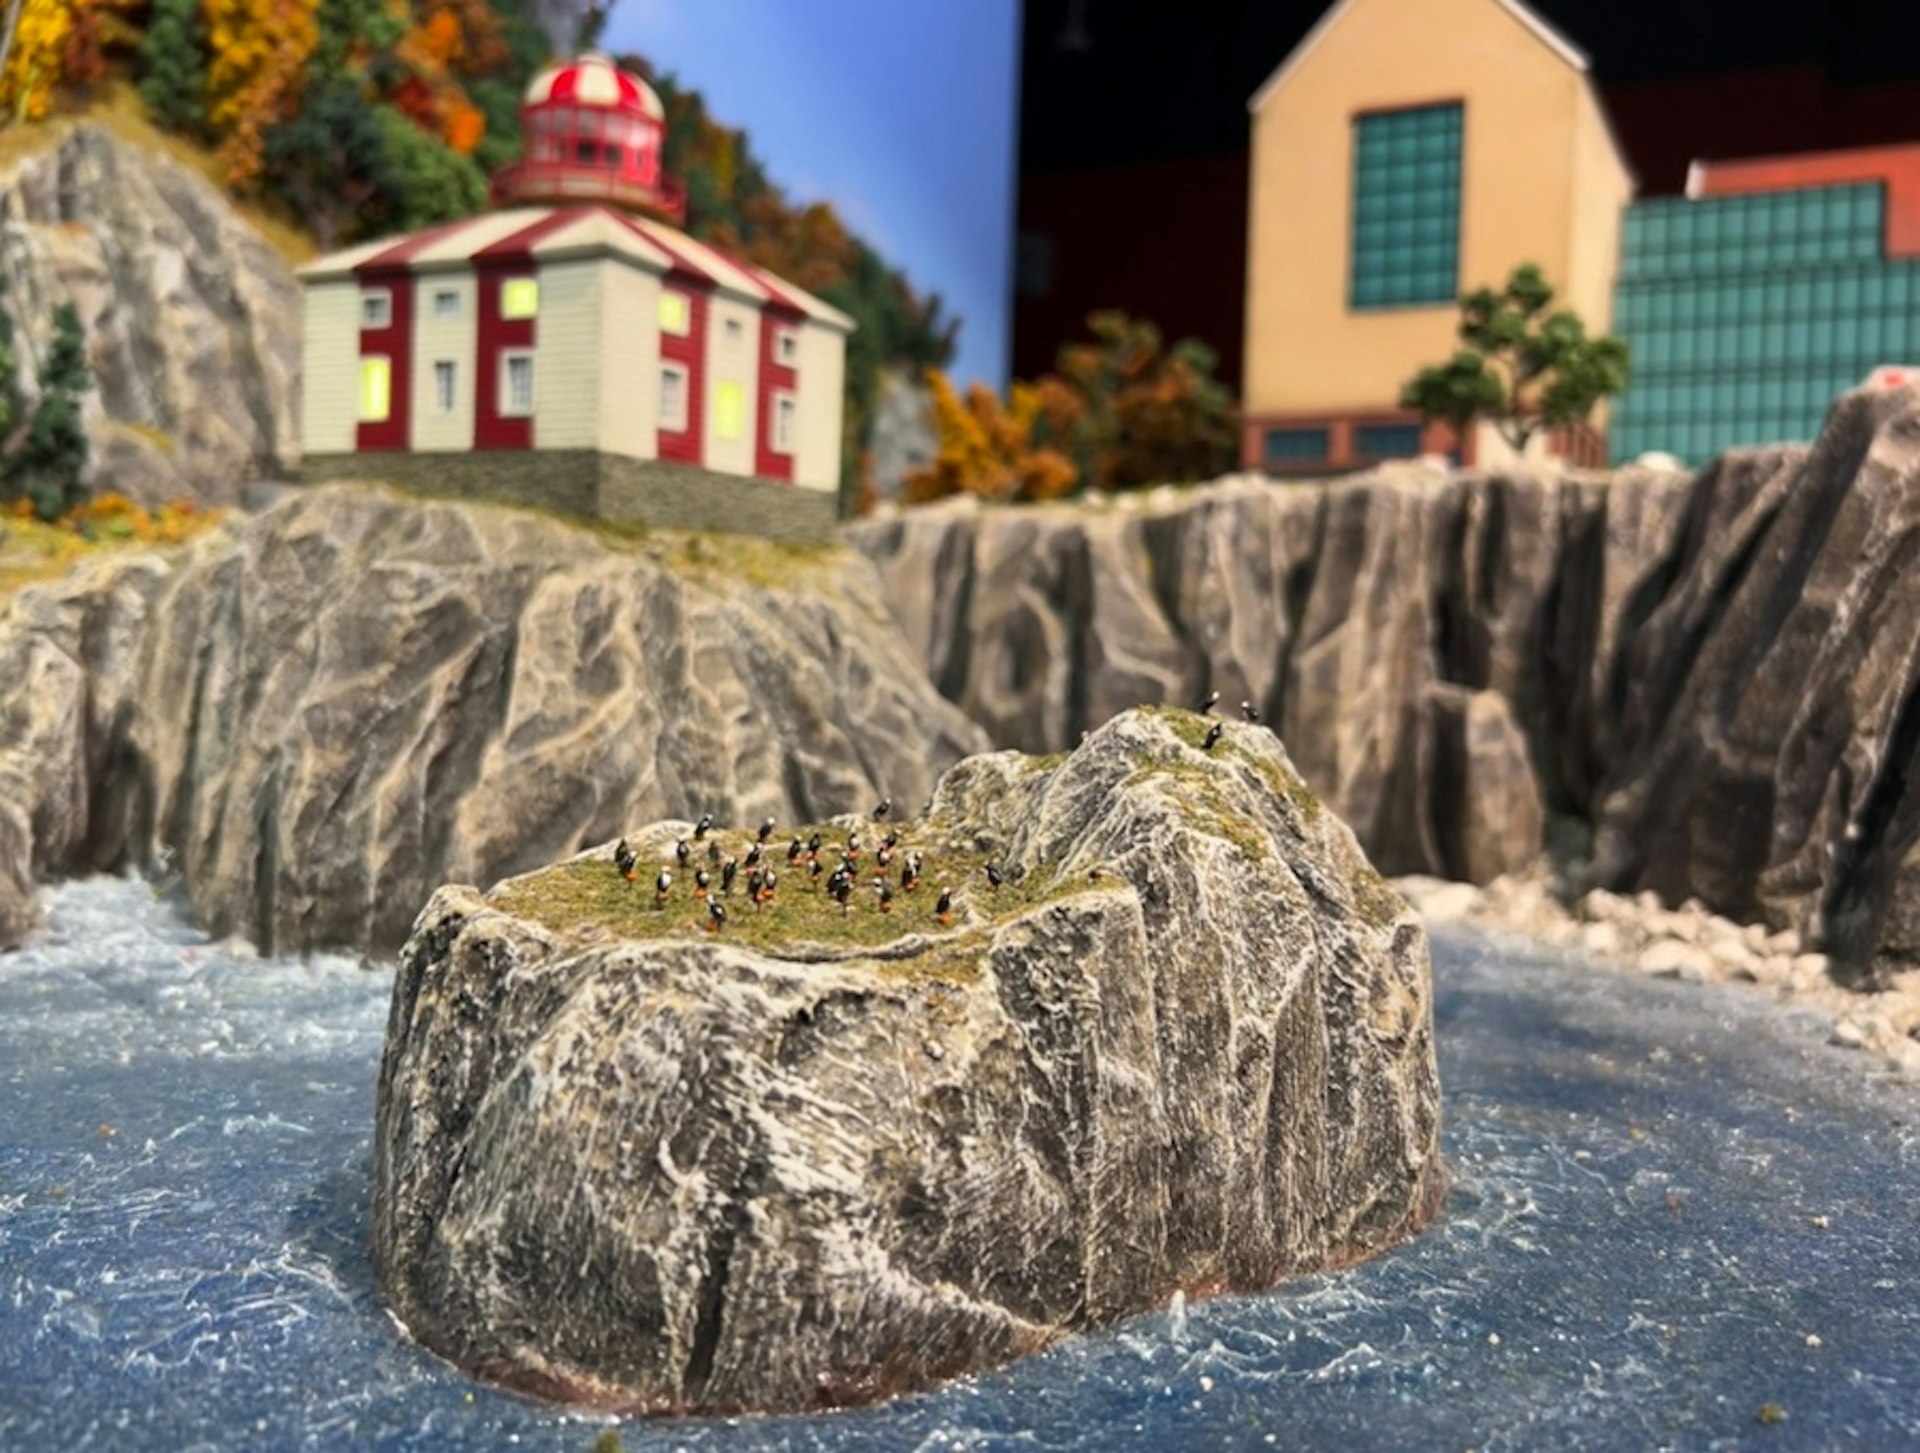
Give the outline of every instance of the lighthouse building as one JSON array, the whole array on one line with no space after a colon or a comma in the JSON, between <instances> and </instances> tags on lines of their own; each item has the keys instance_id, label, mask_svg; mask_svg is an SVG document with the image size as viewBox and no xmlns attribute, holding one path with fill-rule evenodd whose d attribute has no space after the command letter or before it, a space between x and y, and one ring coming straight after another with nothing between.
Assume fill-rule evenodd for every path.
<instances>
[{"instance_id":1,"label":"lighthouse building","mask_svg":"<svg viewBox=\"0 0 1920 1453\"><path fill-rule=\"evenodd\" d=\"M305 298L302 440L307 479L374 478L433 492L505 497L608 518L786 534L817 534L832 522L840 468L844 347L852 320L803 290L678 231L685 195L660 167L665 114L652 88L595 53L535 77L522 108L527 155L495 177L492 211L326 256L301 269Z\"/></svg>"}]
</instances>

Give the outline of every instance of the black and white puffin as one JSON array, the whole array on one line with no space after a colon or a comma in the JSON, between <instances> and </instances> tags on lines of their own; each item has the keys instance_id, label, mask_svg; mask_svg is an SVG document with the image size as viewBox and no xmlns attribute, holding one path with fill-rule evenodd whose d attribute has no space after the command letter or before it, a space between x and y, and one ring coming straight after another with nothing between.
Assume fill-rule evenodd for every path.
<instances>
[{"instance_id":1,"label":"black and white puffin","mask_svg":"<svg viewBox=\"0 0 1920 1453\"><path fill-rule=\"evenodd\" d=\"M761 882L756 898L757 902L762 904L773 901L776 888L776 874L770 866L761 871Z\"/></svg>"},{"instance_id":2,"label":"black and white puffin","mask_svg":"<svg viewBox=\"0 0 1920 1453\"><path fill-rule=\"evenodd\" d=\"M996 863L990 861L985 864L985 875L993 892L998 892L1004 880L1003 874Z\"/></svg>"},{"instance_id":3,"label":"black and white puffin","mask_svg":"<svg viewBox=\"0 0 1920 1453\"><path fill-rule=\"evenodd\" d=\"M770 816L763 820L758 829L757 838L758 843L765 844L770 840L776 826L775 819Z\"/></svg>"},{"instance_id":4,"label":"black and white puffin","mask_svg":"<svg viewBox=\"0 0 1920 1453\"><path fill-rule=\"evenodd\" d=\"M693 896L697 899L706 899L709 895L709 889L711 880L708 872L704 867L697 870L694 875L694 887Z\"/></svg>"},{"instance_id":5,"label":"black and white puffin","mask_svg":"<svg viewBox=\"0 0 1920 1453\"><path fill-rule=\"evenodd\" d=\"M613 856L614 863L622 878L629 882L635 881L637 857L624 837L616 845Z\"/></svg>"},{"instance_id":6,"label":"black and white puffin","mask_svg":"<svg viewBox=\"0 0 1920 1453\"><path fill-rule=\"evenodd\" d=\"M890 798L883 798L872 811L872 819L877 822L885 820L891 812L893 804Z\"/></svg>"},{"instance_id":7,"label":"black and white puffin","mask_svg":"<svg viewBox=\"0 0 1920 1453\"><path fill-rule=\"evenodd\" d=\"M1219 690L1212 690L1197 708L1199 714L1205 715L1210 714L1219 699Z\"/></svg>"},{"instance_id":8,"label":"black and white puffin","mask_svg":"<svg viewBox=\"0 0 1920 1453\"><path fill-rule=\"evenodd\" d=\"M686 839L681 839L676 842L675 853L679 866L683 871L687 869L691 856L691 851L689 843Z\"/></svg>"},{"instance_id":9,"label":"black and white puffin","mask_svg":"<svg viewBox=\"0 0 1920 1453\"><path fill-rule=\"evenodd\" d=\"M671 871L666 865L662 865L655 882L655 898L656 908L663 908L667 900L673 880L673 875Z\"/></svg>"},{"instance_id":10,"label":"black and white puffin","mask_svg":"<svg viewBox=\"0 0 1920 1453\"><path fill-rule=\"evenodd\" d=\"M703 839L712 827L713 819L709 812L700 817L694 829L693 836L695 840Z\"/></svg>"},{"instance_id":11,"label":"black and white puffin","mask_svg":"<svg viewBox=\"0 0 1920 1453\"><path fill-rule=\"evenodd\" d=\"M796 864L806 850L801 840L796 836L791 841L788 847L786 856L789 866Z\"/></svg>"},{"instance_id":12,"label":"black and white puffin","mask_svg":"<svg viewBox=\"0 0 1920 1453\"><path fill-rule=\"evenodd\" d=\"M739 867L739 862L736 858L729 856L725 861L722 867L722 892L730 896Z\"/></svg>"},{"instance_id":13,"label":"black and white puffin","mask_svg":"<svg viewBox=\"0 0 1920 1453\"><path fill-rule=\"evenodd\" d=\"M727 917L725 908L718 898L708 900L707 910L708 922L707 927L710 932L718 932L724 929Z\"/></svg>"},{"instance_id":14,"label":"black and white puffin","mask_svg":"<svg viewBox=\"0 0 1920 1453\"><path fill-rule=\"evenodd\" d=\"M951 887L943 887L942 891L936 905L934 914L936 921L944 926L951 924L953 915L952 892Z\"/></svg>"},{"instance_id":15,"label":"black and white puffin","mask_svg":"<svg viewBox=\"0 0 1920 1453\"><path fill-rule=\"evenodd\" d=\"M1250 723L1258 723L1260 719L1259 710L1249 701L1243 700L1241 704L1241 712L1244 720Z\"/></svg>"},{"instance_id":16,"label":"black and white puffin","mask_svg":"<svg viewBox=\"0 0 1920 1453\"><path fill-rule=\"evenodd\" d=\"M876 885L879 911L883 913L890 913L893 901L891 886L884 880Z\"/></svg>"},{"instance_id":17,"label":"black and white puffin","mask_svg":"<svg viewBox=\"0 0 1920 1453\"><path fill-rule=\"evenodd\" d=\"M1220 739L1222 734L1222 724L1216 721L1208 730L1202 744L1202 750L1210 752Z\"/></svg>"}]
</instances>

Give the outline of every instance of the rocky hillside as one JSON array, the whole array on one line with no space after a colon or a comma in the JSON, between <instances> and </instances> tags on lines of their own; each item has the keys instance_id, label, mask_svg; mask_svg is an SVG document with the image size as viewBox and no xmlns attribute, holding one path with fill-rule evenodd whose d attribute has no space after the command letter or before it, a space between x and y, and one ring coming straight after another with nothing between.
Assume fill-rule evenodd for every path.
<instances>
[{"instance_id":1,"label":"rocky hillside","mask_svg":"<svg viewBox=\"0 0 1920 1453\"><path fill-rule=\"evenodd\" d=\"M180 497L230 505L248 479L283 474L297 459L296 424L301 312L298 285L288 264L209 182L163 153L123 141L102 125L82 123L61 129L52 145L12 162L0 175L0 272L7 285L3 303L14 322L24 386L34 392L36 346L44 347L52 307L69 300L77 306L97 387L86 403L95 488L116 490L149 505Z\"/></svg>"},{"instance_id":2,"label":"rocky hillside","mask_svg":"<svg viewBox=\"0 0 1920 1453\"><path fill-rule=\"evenodd\" d=\"M1235 725L1208 751L1196 716L1131 712L1106 724L1064 762L1003 753L969 759L943 778L926 812L898 825L904 851L924 852L927 883L882 912L871 880L871 823L819 824L832 859L867 829L858 893L843 914L789 878L761 908L734 892L722 932L680 883L658 908L650 885L622 882L608 844L585 858L482 893L451 887L434 896L401 957L378 1088L373 1247L383 1292L411 1335L465 1369L543 1395L639 1412L793 1410L873 1399L1001 1362L1072 1330L1107 1324L1185 1291L1255 1290L1378 1252L1422 1226L1444 1191L1426 940L1417 915L1367 866L1350 833L1305 790L1271 733ZM624 828L649 864L687 825ZM934 910L941 883L956 886L948 922Z\"/></svg>"},{"instance_id":3,"label":"rocky hillside","mask_svg":"<svg viewBox=\"0 0 1920 1453\"><path fill-rule=\"evenodd\" d=\"M1881 972L1920 960L1920 598L1911 587L1920 543L1920 395L1908 392L1843 399L1816 447L1735 452L1699 474L1449 475L1409 467L1323 485L1278 487L1250 478L1118 505L983 510L955 504L856 527L851 538L880 565L894 612L935 684L1005 746L1058 751L1118 710L1145 701L1196 702L1216 688L1227 711L1248 699L1384 870L1486 880L1535 858L1553 821L1592 843L1591 880L1795 929L1857 969Z\"/></svg>"},{"instance_id":4,"label":"rocky hillside","mask_svg":"<svg viewBox=\"0 0 1920 1453\"><path fill-rule=\"evenodd\" d=\"M489 882L605 839L633 821L708 811L757 822L858 809L884 794L917 805L942 769L985 738L923 681L880 602L870 566L843 551L675 536L633 545L513 509L410 501L350 486L300 491L275 509L202 540L169 562L146 556L104 561L68 579L0 599L0 680L26 683L0 697L0 943L16 938L28 919L33 878L133 863L179 874L197 916L216 932L241 931L264 948L395 947L432 891L446 880Z\"/></svg>"}]
</instances>

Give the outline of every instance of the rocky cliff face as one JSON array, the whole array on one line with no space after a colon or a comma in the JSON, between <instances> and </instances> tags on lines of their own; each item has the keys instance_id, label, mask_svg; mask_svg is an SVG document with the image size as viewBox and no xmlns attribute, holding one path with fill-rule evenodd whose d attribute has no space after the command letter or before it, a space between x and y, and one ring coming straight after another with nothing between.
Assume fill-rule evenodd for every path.
<instances>
[{"instance_id":1,"label":"rocky cliff face","mask_svg":"<svg viewBox=\"0 0 1920 1453\"><path fill-rule=\"evenodd\" d=\"M1348 831L1307 792L1267 729L1235 724L1209 753L1196 717L1132 712L1107 723L1063 763L1005 753L968 760L947 775L901 845L925 852L928 884L883 916L865 876L850 914L820 913L820 893L789 881L762 910L735 895L728 929L707 935L683 885L657 910L649 886L622 884L607 850L485 894L453 887L436 894L402 954L378 1091L373 1242L383 1290L413 1336L470 1371L548 1396L643 1411L787 1410L870 1399L983 1367L1191 1290L1253 1289L1367 1255L1418 1229L1443 1193L1426 942L1418 919L1369 867ZM686 824L631 834L648 866ZM950 927L931 911L941 881L960 884ZM980 874L984 857L1006 870L998 892Z\"/></svg>"},{"instance_id":2,"label":"rocky cliff face","mask_svg":"<svg viewBox=\"0 0 1920 1453\"><path fill-rule=\"evenodd\" d=\"M1057 750L1117 710L1142 701L1250 700L1280 732L1305 774L1386 870L1487 880L1536 856L1551 816L1598 832L1594 880L1791 926L1873 973L1920 960L1920 668L1911 575L1920 502L1920 399L1910 392L1843 399L1817 448L1737 451L1699 475L1446 475L1410 467L1320 486L1277 486L1246 478L1126 505L1002 510L944 507L854 529L853 539L881 565L889 601L934 682L1005 746Z\"/></svg>"},{"instance_id":3,"label":"rocky cliff face","mask_svg":"<svg viewBox=\"0 0 1920 1453\"><path fill-rule=\"evenodd\" d=\"M64 130L51 148L13 163L0 178L0 272L6 279L5 306L14 322L24 384L31 395L53 307L72 300L81 316L96 386L86 405L96 489L113 489L150 504L184 496L213 504L234 504L243 482L284 472L295 462L301 307L298 285L287 262L205 180L166 156L123 142L101 126L83 123Z\"/></svg>"},{"instance_id":4,"label":"rocky cliff face","mask_svg":"<svg viewBox=\"0 0 1920 1453\"><path fill-rule=\"evenodd\" d=\"M671 812L793 817L853 808L888 793L904 803L923 801L940 769L982 744L981 734L927 686L901 646L862 560L833 549L787 550L758 541L675 539L627 546L537 515L340 488L302 490L274 510L198 543L170 563L143 556L0 600L0 680L27 682L0 704L0 879L13 885L0 913L18 926L29 875L163 861L182 876L196 915L216 932L241 931L265 948L395 947L435 885L452 877L492 881L609 837L625 823Z\"/></svg>"}]
</instances>

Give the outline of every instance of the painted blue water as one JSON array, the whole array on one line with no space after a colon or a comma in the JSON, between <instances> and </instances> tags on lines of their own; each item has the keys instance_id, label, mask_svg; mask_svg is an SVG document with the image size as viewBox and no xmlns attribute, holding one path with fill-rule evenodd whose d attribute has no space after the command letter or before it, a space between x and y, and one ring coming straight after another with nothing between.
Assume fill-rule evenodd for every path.
<instances>
[{"instance_id":1,"label":"painted blue water","mask_svg":"<svg viewBox=\"0 0 1920 1453\"><path fill-rule=\"evenodd\" d=\"M1408 1247L1345 1275L1143 1317L997 1373L884 1407L811 1419L626 1424L626 1449L1599 1448L1920 1448L1920 1092L1866 1080L1859 1061L1821 1045L1818 1026L1745 992L1630 980L1462 936L1435 944L1448 1143L1459 1182L1441 1222ZM469 1382L401 1339L378 1305L365 1252L372 1086L387 1006L385 977L343 960L302 965L213 947L136 883L96 879L53 892L51 937L29 952L0 957L0 1449L588 1449L603 1427Z\"/></svg>"}]
</instances>

